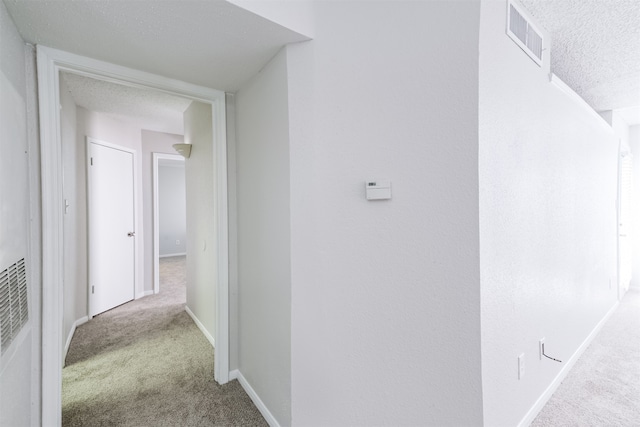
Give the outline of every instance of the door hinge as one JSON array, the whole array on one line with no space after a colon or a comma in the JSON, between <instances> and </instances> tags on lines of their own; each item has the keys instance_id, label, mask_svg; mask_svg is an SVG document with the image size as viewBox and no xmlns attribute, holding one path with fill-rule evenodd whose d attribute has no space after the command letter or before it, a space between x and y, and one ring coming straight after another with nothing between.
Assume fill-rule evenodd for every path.
<instances>
[{"instance_id":1,"label":"door hinge","mask_svg":"<svg viewBox=\"0 0 640 427\"><path fill-rule=\"evenodd\" d=\"M95 292L95 286L92 285L92 294L96 293Z\"/></svg>"},{"instance_id":2,"label":"door hinge","mask_svg":"<svg viewBox=\"0 0 640 427\"><path fill-rule=\"evenodd\" d=\"M92 167L93 163L93 157L91 157L90 160L90 164Z\"/></svg>"}]
</instances>

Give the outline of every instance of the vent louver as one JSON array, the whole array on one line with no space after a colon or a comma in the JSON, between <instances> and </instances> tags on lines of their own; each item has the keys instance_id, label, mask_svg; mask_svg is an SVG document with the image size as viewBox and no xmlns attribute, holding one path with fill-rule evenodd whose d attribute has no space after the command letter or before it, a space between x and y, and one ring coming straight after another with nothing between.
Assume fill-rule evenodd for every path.
<instances>
[{"instance_id":1,"label":"vent louver","mask_svg":"<svg viewBox=\"0 0 640 427\"><path fill-rule=\"evenodd\" d=\"M542 65L543 51L543 38L540 32L531 21L515 3L510 1L508 6L509 8L507 22L507 34L534 62L540 66Z\"/></svg>"},{"instance_id":2,"label":"vent louver","mask_svg":"<svg viewBox=\"0 0 640 427\"><path fill-rule=\"evenodd\" d=\"M3 354L28 320L28 306L26 272L25 262L24 258L0 272L0 342L1 352Z\"/></svg>"}]
</instances>

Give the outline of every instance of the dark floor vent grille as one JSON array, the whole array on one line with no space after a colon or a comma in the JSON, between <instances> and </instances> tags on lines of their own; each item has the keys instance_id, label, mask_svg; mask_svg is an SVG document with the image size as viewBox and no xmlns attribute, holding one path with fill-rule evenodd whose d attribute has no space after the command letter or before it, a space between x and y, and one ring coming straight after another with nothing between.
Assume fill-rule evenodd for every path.
<instances>
[{"instance_id":1,"label":"dark floor vent grille","mask_svg":"<svg viewBox=\"0 0 640 427\"><path fill-rule=\"evenodd\" d=\"M25 260L23 258L0 273L0 340L1 352L3 354L28 320L28 309L27 286Z\"/></svg>"}]
</instances>

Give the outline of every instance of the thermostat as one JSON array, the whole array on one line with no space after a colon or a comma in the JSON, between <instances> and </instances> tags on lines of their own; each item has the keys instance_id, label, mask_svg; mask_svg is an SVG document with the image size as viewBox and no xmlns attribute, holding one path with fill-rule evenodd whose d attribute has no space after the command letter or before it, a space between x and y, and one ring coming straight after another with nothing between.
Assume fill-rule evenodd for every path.
<instances>
[{"instance_id":1,"label":"thermostat","mask_svg":"<svg viewBox=\"0 0 640 427\"><path fill-rule=\"evenodd\" d=\"M391 199L391 185L390 181L383 181L371 180L365 182L366 198L368 200L386 200Z\"/></svg>"}]
</instances>

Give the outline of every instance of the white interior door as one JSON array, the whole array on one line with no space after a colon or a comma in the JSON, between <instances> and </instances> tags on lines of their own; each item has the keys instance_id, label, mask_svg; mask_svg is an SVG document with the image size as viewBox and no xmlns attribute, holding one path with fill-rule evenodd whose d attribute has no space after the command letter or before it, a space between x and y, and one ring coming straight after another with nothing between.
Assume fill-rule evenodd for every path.
<instances>
[{"instance_id":1,"label":"white interior door","mask_svg":"<svg viewBox=\"0 0 640 427\"><path fill-rule=\"evenodd\" d=\"M90 316L94 316L98 314L134 299L135 291L135 243L134 164L133 153L125 150L88 141L88 166L89 271Z\"/></svg>"}]
</instances>

